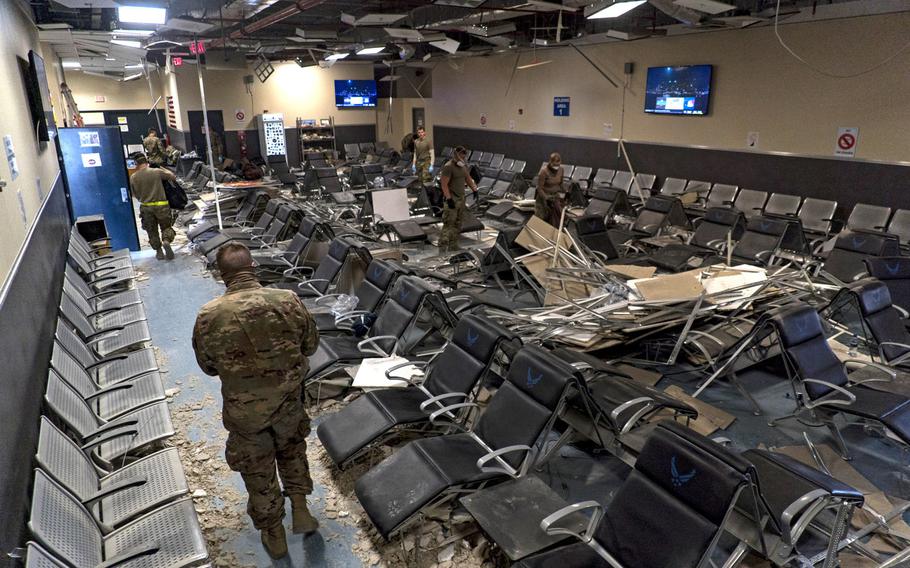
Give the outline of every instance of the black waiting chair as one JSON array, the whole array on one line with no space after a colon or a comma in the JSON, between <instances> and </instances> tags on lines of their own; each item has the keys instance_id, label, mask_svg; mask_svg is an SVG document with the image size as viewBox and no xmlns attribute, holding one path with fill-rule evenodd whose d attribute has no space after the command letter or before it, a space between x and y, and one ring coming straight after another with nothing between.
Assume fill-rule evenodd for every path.
<instances>
[{"instance_id":1,"label":"black waiting chair","mask_svg":"<svg viewBox=\"0 0 910 568\"><path fill-rule=\"evenodd\" d=\"M293 291L303 298L315 298L325 295L331 286L335 284L345 267L355 258L360 258L369 254L360 242L352 237L343 235L333 239L329 245L327 254L323 257L316 268L299 265L283 270L283 280L269 286ZM364 265L369 264L367 260Z\"/></svg>"},{"instance_id":2,"label":"black waiting chair","mask_svg":"<svg viewBox=\"0 0 910 568\"><path fill-rule=\"evenodd\" d=\"M767 192L748 189L741 189L731 205L743 213L747 218L755 216L761 215L768 197Z\"/></svg>"},{"instance_id":3,"label":"black waiting chair","mask_svg":"<svg viewBox=\"0 0 910 568\"><path fill-rule=\"evenodd\" d=\"M712 557L740 498L755 486L753 466L744 459L702 436L673 422L662 422L648 438L630 474L605 508L596 501L576 503L554 512L540 522L540 528L545 534L574 537L577 541L529 556L515 566L523 568L540 568L556 566L567 568L699 568L712 566ZM585 523L579 527L579 516Z\"/></svg>"},{"instance_id":4,"label":"black waiting chair","mask_svg":"<svg viewBox=\"0 0 910 568\"><path fill-rule=\"evenodd\" d=\"M705 199L705 208L729 206L734 202L739 191L739 187L735 185L715 183L712 186ZM690 182L690 185L698 182Z\"/></svg>"},{"instance_id":5,"label":"black waiting chair","mask_svg":"<svg viewBox=\"0 0 910 568\"><path fill-rule=\"evenodd\" d=\"M733 248L731 260L740 263L760 265L767 265L773 263L775 256L780 249L791 226L786 219L758 216L750 218L747 222L745 231L737 244Z\"/></svg>"},{"instance_id":6,"label":"black waiting chair","mask_svg":"<svg viewBox=\"0 0 910 568\"><path fill-rule=\"evenodd\" d=\"M579 245L603 262L615 259L620 257L609 235L604 216L596 214L589 216L575 217L568 220L570 229Z\"/></svg>"},{"instance_id":7,"label":"black waiting chair","mask_svg":"<svg viewBox=\"0 0 910 568\"><path fill-rule=\"evenodd\" d=\"M355 484L355 492L367 515L383 537L389 538L425 507L450 500L456 493L497 479L524 475L535 462L535 446L540 438L550 430L576 378L571 367L536 346L528 346L518 352L511 364L506 378L472 428L460 433L412 441L363 475ZM430 423L451 422L446 413L477 405L469 402L459 402L433 412L430 417Z\"/></svg>"},{"instance_id":8,"label":"black waiting chair","mask_svg":"<svg viewBox=\"0 0 910 568\"><path fill-rule=\"evenodd\" d=\"M651 237L657 235L664 229L670 226L688 227L688 221L681 203L677 198L656 195L649 198L630 227L626 229L614 228L609 231L610 237L617 246L635 239Z\"/></svg>"},{"instance_id":9,"label":"black waiting chair","mask_svg":"<svg viewBox=\"0 0 910 568\"><path fill-rule=\"evenodd\" d=\"M794 217L798 215L800 209L802 198L798 196L786 194L773 193L768 199L764 206L763 212L765 215L782 216L790 216Z\"/></svg>"},{"instance_id":10,"label":"black waiting chair","mask_svg":"<svg viewBox=\"0 0 910 568\"><path fill-rule=\"evenodd\" d=\"M669 177L663 181L659 192L663 195L672 196L679 196L685 193L686 190L687 180L679 178Z\"/></svg>"},{"instance_id":11,"label":"black waiting chair","mask_svg":"<svg viewBox=\"0 0 910 568\"><path fill-rule=\"evenodd\" d=\"M910 245L910 210L904 209L899 209L894 212L891 220L888 225L887 232L898 237L902 248L907 249Z\"/></svg>"},{"instance_id":12,"label":"black waiting chair","mask_svg":"<svg viewBox=\"0 0 910 568\"><path fill-rule=\"evenodd\" d=\"M596 172L591 184L591 188L595 190L603 188L609 188L612 181L616 173L616 170L605 168L599 168Z\"/></svg>"},{"instance_id":13,"label":"black waiting chair","mask_svg":"<svg viewBox=\"0 0 910 568\"><path fill-rule=\"evenodd\" d=\"M786 372L791 383L797 408L793 414L774 419L772 425L786 419L795 418L807 410L821 424L828 428L845 458L849 456L846 445L833 418L839 414L855 417L884 429L889 436L907 445L910 441L910 399L901 395L869 387L864 384L886 383L894 379L894 371L875 363L855 360L841 361L828 344L819 314L809 305L800 303L773 310L770 320L777 331ZM860 381L851 381L846 369L847 364L875 368L881 372Z\"/></svg>"},{"instance_id":14,"label":"black waiting chair","mask_svg":"<svg viewBox=\"0 0 910 568\"><path fill-rule=\"evenodd\" d=\"M358 303L352 311L341 313L332 312L326 313L313 313L313 317L321 334L350 331L352 326L363 316L376 312L381 304L385 299L399 277L410 274L409 270L395 262L374 258L367 267L364 279L358 287L354 294L358 299ZM329 306L339 298L340 294L326 294L316 299L314 303L318 306Z\"/></svg>"},{"instance_id":15,"label":"black waiting chair","mask_svg":"<svg viewBox=\"0 0 910 568\"><path fill-rule=\"evenodd\" d=\"M686 244L672 244L661 248L649 257L649 261L656 266L672 272L677 272L686 268L692 258L706 258L716 254L723 249L728 242L733 243L738 242L742 236L746 222L742 212L727 208L712 208L707 210L694 232Z\"/></svg>"},{"instance_id":16,"label":"black waiting chair","mask_svg":"<svg viewBox=\"0 0 910 568\"><path fill-rule=\"evenodd\" d=\"M864 261L868 274L884 283L889 289L894 306L902 312L905 318L910 318L910 257L898 256L885 256L881 257L866 257Z\"/></svg>"},{"instance_id":17,"label":"black waiting chair","mask_svg":"<svg viewBox=\"0 0 910 568\"><path fill-rule=\"evenodd\" d=\"M428 434L431 430L430 415L458 402L471 402L489 370L502 343L509 341L520 343L514 334L486 317L467 314L458 322L451 339L442 352L429 363L416 362L408 364L425 370L426 379L421 382L396 374L397 367L385 372L388 379L402 382L405 388L393 388L369 391L338 412L326 418L317 428L317 435L330 458L341 468L366 449L395 434L397 427L404 426L411 430L425 428ZM447 418L454 419L456 414L448 414Z\"/></svg>"},{"instance_id":18,"label":"black waiting chair","mask_svg":"<svg viewBox=\"0 0 910 568\"><path fill-rule=\"evenodd\" d=\"M318 381L344 365L356 364L366 358L375 357L387 357L393 355L405 355L433 330L420 330L418 334L411 329L423 311L428 308L439 310L446 309L445 300L423 280L414 276L404 276L398 278L392 290L381 306L372 325L364 338L359 338L352 336L321 336L317 350L309 359L309 368L306 380L310 382ZM428 296L437 295L437 301L434 306L428 306ZM443 319L453 319L444 317L452 314L444 313Z\"/></svg>"},{"instance_id":19,"label":"black waiting chair","mask_svg":"<svg viewBox=\"0 0 910 568\"><path fill-rule=\"evenodd\" d=\"M798 215L804 230L808 236L822 239L828 237L831 233L833 226L834 218L838 203L835 201L812 198L806 198L801 205Z\"/></svg>"},{"instance_id":20,"label":"black waiting chair","mask_svg":"<svg viewBox=\"0 0 910 568\"><path fill-rule=\"evenodd\" d=\"M866 278L850 284L847 288L854 296L865 327L870 332L880 358L883 362L891 366L907 367L910 359L910 331L907 326L909 321L893 306L891 295L887 286L882 282L874 278Z\"/></svg>"},{"instance_id":21,"label":"black waiting chair","mask_svg":"<svg viewBox=\"0 0 910 568\"><path fill-rule=\"evenodd\" d=\"M899 243L894 235L884 233L846 230L838 235L833 249L829 252L819 270L818 274L838 285L844 285L860 278L866 274L865 259L872 257L886 257L899 255Z\"/></svg>"}]
</instances>

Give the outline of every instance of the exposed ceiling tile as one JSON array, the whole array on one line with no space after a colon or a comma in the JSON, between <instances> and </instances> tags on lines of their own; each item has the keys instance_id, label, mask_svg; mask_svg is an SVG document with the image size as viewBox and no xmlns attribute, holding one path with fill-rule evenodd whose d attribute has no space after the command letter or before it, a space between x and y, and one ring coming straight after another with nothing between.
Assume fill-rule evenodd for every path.
<instances>
[{"instance_id":1,"label":"exposed ceiling tile","mask_svg":"<svg viewBox=\"0 0 910 568\"><path fill-rule=\"evenodd\" d=\"M674 4L682 6L702 12L713 14L717 14L736 9L737 6L714 0L674 0Z\"/></svg>"}]
</instances>

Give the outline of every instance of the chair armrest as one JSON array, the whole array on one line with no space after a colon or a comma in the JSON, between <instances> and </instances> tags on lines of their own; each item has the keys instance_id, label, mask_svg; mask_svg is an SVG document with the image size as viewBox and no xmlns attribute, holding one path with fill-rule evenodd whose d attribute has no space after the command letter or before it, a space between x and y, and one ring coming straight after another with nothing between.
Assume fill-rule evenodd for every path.
<instances>
[{"instance_id":1,"label":"chair armrest","mask_svg":"<svg viewBox=\"0 0 910 568\"><path fill-rule=\"evenodd\" d=\"M331 294L327 294L320 297L315 300L314 304L321 306L326 306L328 300L334 300L345 294L336 293ZM325 302L322 300L326 300Z\"/></svg>"},{"instance_id":2,"label":"chair armrest","mask_svg":"<svg viewBox=\"0 0 910 568\"><path fill-rule=\"evenodd\" d=\"M298 283L297 287L302 290L308 288L321 297L322 294L312 286L313 283L318 282L323 282L330 283L330 281L326 279L308 279Z\"/></svg>"},{"instance_id":3,"label":"chair armrest","mask_svg":"<svg viewBox=\"0 0 910 568\"><path fill-rule=\"evenodd\" d=\"M384 335L382 336L376 336L365 339L357 343L357 348L361 353L368 354L373 354L380 357L388 357L392 355L392 353L388 353L381 348L376 342L378 341L391 340L395 341L395 346L400 337L392 335Z\"/></svg>"},{"instance_id":4,"label":"chair armrest","mask_svg":"<svg viewBox=\"0 0 910 568\"><path fill-rule=\"evenodd\" d=\"M85 397L83 399L87 402L115 391L133 388L136 384L128 380L126 381L119 382L101 389Z\"/></svg>"},{"instance_id":5,"label":"chair armrest","mask_svg":"<svg viewBox=\"0 0 910 568\"><path fill-rule=\"evenodd\" d=\"M299 272L303 272L311 275L314 273L314 269L312 267L304 266L296 266L283 271L283 276L287 277L291 277Z\"/></svg>"},{"instance_id":6,"label":"chair armrest","mask_svg":"<svg viewBox=\"0 0 910 568\"><path fill-rule=\"evenodd\" d=\"M532 447L524 445L512 445L488 453L477 460L476 465L482 472L489 473L502 473L514 478L520 477L526 474L530 466L535 453ZM522 463L520 470L516 470L503 459L502 455L518 451L526 452L526 456ZM484 464L492 460L496 460L501 467L488 467Z\"/></svg>"},{"instance_id":7,"label":"chair armrest","mask_svg":"<svg viewBox=\"0 0 910 568\"><path fill-rule=\"evenodd\" d=\"M852 384L861 384L867 382L890 382L896 379L897 374L896 371L884 365L875 362L852 359L848 359L844 361L844 366L853 365L860 367L872 367L879 370L888 375L889 379L869 379L862 381L852 382Z\"/></svg>"},{"instance_id":8,"label":"chair armrest","mask_svg":"<svg viewBox=\"0 0 910 568\"><path fill-rule=\"evenodd\" d=\"M782 513L780 519L781 535L786 544L793 546L811 521L819 512L817 505L820 500L823 504L829 495L827 490L819 488L810 491L803 495L788 506ZM800 518L796 518L807 509L810 509Z\"/></svg>"},{"instance_id":9,"label":"chair armrest","mask_svg":"<svg viewBox=\"0 0 910 568\"><path fill-rule=\"evenodd\" d=\"M133 487L137 487L146 484L149 479L145 476L138 476L120 481L92 494L82 501L84 506L89 507L94 503L119 491Z\"/></svg>"},{"instance_id":10,"label":"chair armrest","mask_svg":"<svg viewBox=\"0 0 910 568\"><path fill-rule=\"evenodd\" d=\"M396 370L412 366L421 369L425 369L429 363L422 361L416 362L407 362L392 366L385 371L386 380L406 382L412 385L419 384L413 380L413 376L409 378L398 376L392 376L392 373ZM423 410L422 405L420 410Z\"/></svg>"},{"instance_id":11,"label":"chair armrest","mask_svg":"<svg viewBox=\"0 0 910 568\"><path fill-rule=\"evenodd\" d=\"M452 416L451 412L454 410L458 410L464 408L479 408L478 404L471 402L463 402L445 406L430 414L428 420L433 424L437 424L439 417L444 415L448 416ZM462 427L459 425L450 421L445 423L455 426Z\"/></svg>"},{"instance_id":12,"label":"chair armrest","mask_svg":"<svg viewBox=\"0 0 910 568\"><path fill-rule=\"evenodd\" d=\"M593 539L597 529L604 515L604 511L602 505L596 501L591 500L577 503L566 506L552 513L543 519L540 523L540 527L547 535L567 535L572 536L583 542L589 542ZM591 515L588 523L583 532L577 533L568 528L554 525L569 516L587 510L591 510Z\"/></svg>"},{"instance_id":13,"label":"chair armrest","mask_svg":"<svg viewBox=\"0 0 910 568\"><path fill-rule=\"evenodd\" d=\"M848 406L856 401L856 395L841 386L825 381L810 378L806 378L802 381L825 386L846 396L847 400L838 399L828 400L821 400L817 402L809 401L805 403L806 408L811 409L821 406Z\"/></svg>"},{"instance_id":14,"label":"chair armrest","mask_svg":"<svg viewBox=\"0 0 910 568\"><path fill-rule=\"evenodd\" d=\"M85 342L87 345L91 345L106 338L108 334L124 330L126 326L113 326L115 327L106 328L98 331L94 333L87 337Z\"/></svg>"},{"instance_id":15,"label":"chair armrest","mask_svg":"<svg viewBox=\"0 0 910 568\"><path fill-rule=\"evenodd\" d=\"M86 440L90 440L80 447L83 451L87 451L94 447L109 441L125 436L137 436L139 432L137 428L129 428L118 431L116 429L125 425L119 424L108 429L96 430L92 435L85 438Z\"/></svg>"},{"instance_id":16,"label":"chair armrest","mask_svg":"<svg viewBox=\"0 0 910 568\"><path fill-rule=\"evenodd\" d=\"M127 355L112 355L99 360L85 367L85 371L90 371L94 369L120 360L124 360L128 358Z\"/></svg>"},{"instance_id":17,"label":"chair armrest","mask_svg":"<svg viewBox=\"0 0 910 568\"><path fill-rule=\"evenodd\" d=\"M465 393L444 393L439 395L433 396L421 403L419 407L421 411L426 412L428 406L435 404L443 408L446 406L439 403L439 401L452 398L468 399L468 395Z\"/></svg>"},{"instance_id":18,"label":"chair armrest","mask_svg":"<svg viewBox=\"0 0 910 568\"><path fill-rule=\"evenodd\" d=\"M141 557L155 554L160 550L160 546L157 542L131 548L120 554L101 563L93 568L112 568L132 561Z\"/></svg>"},{"instance_id":19,"label":"chair armrest","mask_svg":"<svg viewBox=\"0 0 910 568\"><path fill-rule=\"evenodd\" d=\"M339 315L335 317L335 321L336 325L355 319L356 317L372 313L374 313L368 310L353 310L353 311L344 313Z\"/></svg>"},{"instance_id":20,"label":"chair armrest","mask_svg":"<svg viewBox=\"0 0 910 568\"><path fill-rule=\"evenodd\" d=\"M617 425L621 413L628 409L640 405L644 406L633 414L625 424L621 425L621 433L627 433L641 417L652 409L654 405L653 397L643 396L626 401L618 406L610 413L610 417L613 423Z\"/></svg>"}]
</instances>

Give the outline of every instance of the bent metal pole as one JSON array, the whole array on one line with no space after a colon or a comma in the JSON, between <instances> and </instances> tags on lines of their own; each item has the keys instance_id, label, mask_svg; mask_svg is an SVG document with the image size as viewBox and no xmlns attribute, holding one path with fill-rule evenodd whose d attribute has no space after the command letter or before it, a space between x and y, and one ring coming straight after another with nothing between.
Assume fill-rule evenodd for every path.
<instances>
[{"instance_id":1,"label":"bent metal pole","mask_svg":"<svg viewBox=\"0 0 910 568\"><path fill-rule=\"evenodd\" d=\"M218 183L216 178L211 139L211 132L208 119L202 70L201 55L197 57L197 72L199 83L206 143L209 164L211 172L211 179L215 195L215 201L219 230L223 230L223 225L220 204L220 193L218 187Z\"/></svg>"}]
</instances>

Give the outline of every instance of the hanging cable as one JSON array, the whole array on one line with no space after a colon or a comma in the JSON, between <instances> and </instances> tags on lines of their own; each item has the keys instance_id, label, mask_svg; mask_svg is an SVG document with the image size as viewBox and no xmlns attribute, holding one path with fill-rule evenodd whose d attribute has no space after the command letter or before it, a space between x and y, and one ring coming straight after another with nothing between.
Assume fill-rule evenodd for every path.
<instances>
[{"instance_id":1,"label":"hanging cable","mask_svg":"<svg viewBox=\"0 0 910 568\"><path fill-rule=\"evenodd\" d=\"M907 43L897 51L879 63L866 70L851 74L840 74L828 72L817 67L802 57L786 44L779 32L779 16L781 0L777 0L774 23L774 33L780 44L787 52L800 62L819 74L832 78L845 79L858 77L872 72L884 66L906 51L910 48L910 42Z\"/></svg>"}]
</instances>

